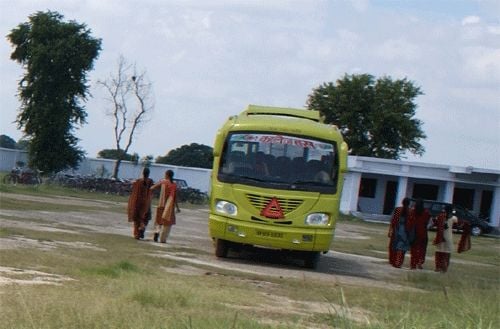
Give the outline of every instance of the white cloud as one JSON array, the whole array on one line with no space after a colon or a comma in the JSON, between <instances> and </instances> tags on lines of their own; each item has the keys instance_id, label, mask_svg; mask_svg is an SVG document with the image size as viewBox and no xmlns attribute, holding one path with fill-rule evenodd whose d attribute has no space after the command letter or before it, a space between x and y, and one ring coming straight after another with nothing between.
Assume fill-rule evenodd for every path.
<instances>
[{"instance_id":1,"label":"white cloud","mask_svg":"<svg viewBox=\"0 0 500 329\"><path fill-rule=\"evenodd\" d=\"M369 0L350 0L350 1L352 5L355 10L360 12L364 12L367 10L368 10L370 2Z\"/></svg>"},{"instance_id":2,"label":"white cloud","mask_svg":"<svg viewBox=\"0 0 500 329\"><path fill-rule=\"evenodd\" d=\"M461 23L462 23L463 26L468 25L472 25L480 23L481 21L480 17L476 16L468 16L464 18L463 18Z\"/></svg>"},{"instance_id":3,"label":"white cloud","mask_svg":"<svg viewBox=\"0 0 500 329\"><path fill-rule=\"evenodd\" d=\"M384 41L378 48L377 46L376 54L380 57L385 60L389 60L410 61L419 61L421 51L419 47L415 44L407 40L401 39L391 39Z\"/></svg>"},{"instance_id":4,"label":"white cloud","mask_svg":"<svg viewBox=\"0 0 500 329\"><path fill-rule=\"evenodd\" d=\"M468 47L461 50L461 55L463 59L463 71L466 77L471 79L475 82L484 84L497 83L497 90L500 91L500 48L492 48L481 46L477 46L473 47Z\"/></svg>"},{"instance_id":5,"label":"white cloud","mask_svg":"<svg viewBox=\"0 0 500 329\"><path fill-rule=\"evenodd\" d=\"M494 35L500 35L500 25L495 25L497 26L488 26L487 31L488 29L488 32Z\"/></svg>"}]
</instances>

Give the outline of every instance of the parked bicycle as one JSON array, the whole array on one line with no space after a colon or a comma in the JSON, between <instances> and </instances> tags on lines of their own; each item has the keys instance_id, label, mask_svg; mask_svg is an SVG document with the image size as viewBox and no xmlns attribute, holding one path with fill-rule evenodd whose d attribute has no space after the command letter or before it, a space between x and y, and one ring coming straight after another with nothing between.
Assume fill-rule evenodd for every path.
<instances>
[{"instance_id":1,"label":"parked bicycle","mask_svg":"<svg viewBox=\"0 0 500 329\"><path fill-rule=\"evenodd\" d=\"M16 168L18 167L12 169L10 173L9 173L3 177L3 184L20 184L37 185L43 183L40 174L41 172L35 169L35 170L28 168Z\"/></svg>"}]
</instances>

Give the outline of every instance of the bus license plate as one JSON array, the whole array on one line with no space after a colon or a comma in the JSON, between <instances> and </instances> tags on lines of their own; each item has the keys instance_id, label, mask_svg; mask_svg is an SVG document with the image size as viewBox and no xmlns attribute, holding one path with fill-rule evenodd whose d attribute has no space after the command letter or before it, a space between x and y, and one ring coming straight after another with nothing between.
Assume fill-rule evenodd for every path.
<instances>
[{"instance_id":1,"label":"bus license plate","mask_svg":"<svg viewBox=\"0 0 500 329\"><path fill-rule=\"evenodd\" d=\"M283 238L283 233L279 232L272 232L266 231L256 230L256 235L261 237L278 238L280 239Z\"/></svg>"}]
</instances>

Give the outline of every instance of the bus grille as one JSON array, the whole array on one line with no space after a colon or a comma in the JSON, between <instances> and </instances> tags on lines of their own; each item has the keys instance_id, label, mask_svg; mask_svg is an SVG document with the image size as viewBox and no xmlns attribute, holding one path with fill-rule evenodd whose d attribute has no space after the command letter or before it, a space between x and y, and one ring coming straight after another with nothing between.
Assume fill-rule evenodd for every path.
<instances>
[{"instance_id":1,"label":"bus grille","mask_svg":"<svg viewBox=\"0 0 500 329\"><path fill-rule=\"evenodd\" d=\"M273 197L259 195L255 194L247 194L247 199L249 200L250 204L260 211L264 209L268 205L272 198ZM277 198L280 206L285 215L293 211L297 208L302 204L303 200L298 199Z\"/></svg>"}]
</instances>

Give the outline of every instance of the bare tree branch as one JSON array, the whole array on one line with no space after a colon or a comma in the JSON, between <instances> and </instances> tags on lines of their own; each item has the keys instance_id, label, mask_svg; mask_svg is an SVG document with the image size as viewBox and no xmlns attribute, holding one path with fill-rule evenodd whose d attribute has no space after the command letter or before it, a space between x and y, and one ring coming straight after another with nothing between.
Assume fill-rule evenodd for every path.
<instances>
[{"instance_id":1,"label":"bare tree branch","mask_svg":"<svg viewBox=\"0 0 500 329\"><path fill-rule=\"evenodd\" d=\"M146 71L138 72L135 64L128 64L124 57L120 55L117 66L117 71L115 75L111 74L109 78L103 81L99 80L98 84L104 87L109 95L106 99L111 105L106 114L113 119L114 127L115 145L119 155L114 168L112 177L117 178L120 164L132 144L137 131L147 120L149 115L154 109L154 104L152 90L152 84L148 81Z\"/></svg>"}]
</instances>

